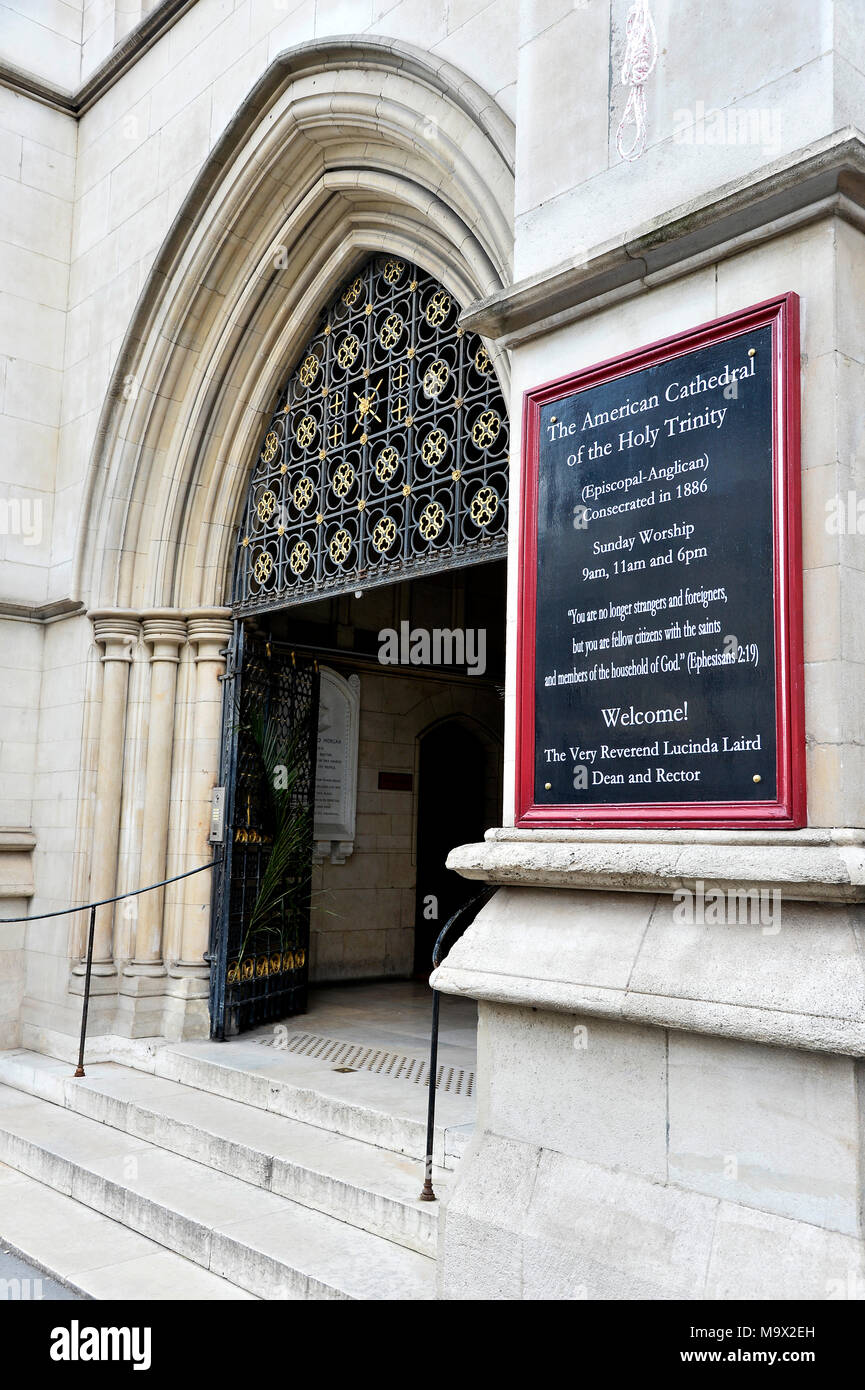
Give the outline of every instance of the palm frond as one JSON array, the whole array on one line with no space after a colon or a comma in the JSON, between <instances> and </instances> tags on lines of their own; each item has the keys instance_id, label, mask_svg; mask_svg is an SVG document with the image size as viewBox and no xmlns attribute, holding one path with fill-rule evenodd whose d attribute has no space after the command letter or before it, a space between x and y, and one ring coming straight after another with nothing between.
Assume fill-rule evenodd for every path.
<instances>
[{"instance_id":1,"label":"palm frond","mask_svg":"<svg viewBox=\"0 0 865 1390\"><path fill-rule=\"evenodd\" d=\"M267 822L272 828L272 838L267 861L250 915L240 954L244 954L251 938L261 935L281 935L285 920L285 908L308 894L311 876L311 857L309 853L312 831L313 807L298 800L297 785L309 756L306 730L296 728L285 734L275 722L257 712L249 716L248 729L257 749L261 768L260 791Z\"/></svg>"}]
</instances>

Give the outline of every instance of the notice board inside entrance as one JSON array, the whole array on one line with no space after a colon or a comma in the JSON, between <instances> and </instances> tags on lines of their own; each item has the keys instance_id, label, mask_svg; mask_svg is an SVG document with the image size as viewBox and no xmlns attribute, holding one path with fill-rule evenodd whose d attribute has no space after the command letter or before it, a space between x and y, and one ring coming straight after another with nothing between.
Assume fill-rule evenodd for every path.
<instances>
[{"instance_id":1,"label":"notice board inside entrance","mask_svg":"<svg viewBox=\"0 0 865 1390\"><path fill-rule=\"evenodd\" d=\"M517 740L517 825L524 826L794 827L805 822L804 730L801 623L798 298L788 294L527 392L524 407Z\"/></svg>"}]
</instances>

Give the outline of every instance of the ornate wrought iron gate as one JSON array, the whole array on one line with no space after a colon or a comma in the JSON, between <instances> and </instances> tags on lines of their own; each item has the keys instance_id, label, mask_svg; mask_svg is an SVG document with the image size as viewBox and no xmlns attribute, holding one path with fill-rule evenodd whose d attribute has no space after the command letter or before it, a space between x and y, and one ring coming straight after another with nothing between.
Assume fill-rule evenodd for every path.
<instances>
[{"instance_id":1,"label":"ornate wrought iron gate","mask_svg":"<svg viewBox=\"0 0 865 1390\"><path fill-rule=\"evenodd\" d=\"M356 273L328 306L278 400L252 473L239 536L233 603L237 614L260 613L330 594L349 592L506 555L509 439L507 410L490 352L478 336L459 327L461 308L447 289L417 266L395 256L378 256Z\"/></svg>"},{"instance_id":2,"label":"ornate wrought iron gate","mask_svg":"<svg viewBox=\"0 0 865 1390\"><path fill-rule=\"evenodd\" d=\"M379 255L357 269L327 306L278 399L252 471L237 545L232 604L238 622L226 672L221 777L227 799L223 862L215 880L211 944L211 1035L220 1038L306 1008L318 687L316 666L254 634L241 620L298 604L504 556L507 548L508 414L490 350L479 337L459 326L461 308L448 290L419 267L397 256ZM281 800L265 769L280 757L292 780Z\"/></svg>"},{"instance_id":3,"label":"ornate wrought iron gate","mask_svg":"<svg viewBox=\"0 0 865 1390\"><path fill-rule=\"evenodd\" d=\"M262 637L239 621L229 653L223 708L223 739L220 780L226 791L224 857L214 888L211 946L211 1036L222 1039L265 1022L305 1011L307 995L314 786L319 677L316 663Z\"/></svg>"}]
</instances>

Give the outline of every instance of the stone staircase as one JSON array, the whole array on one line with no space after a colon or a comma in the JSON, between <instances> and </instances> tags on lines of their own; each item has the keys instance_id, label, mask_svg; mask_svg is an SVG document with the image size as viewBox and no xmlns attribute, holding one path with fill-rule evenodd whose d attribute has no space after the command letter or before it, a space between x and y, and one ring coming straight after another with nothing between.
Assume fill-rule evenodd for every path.
<instances>
[{"instance_id":1,"label":"stone staircase","mask_svg":"<svg viewBox=\"0 0 865 1390\"><path fill-rule=\"evenodd\" d=\"M412 1087L411 1103L387 1106L339 1094L340 1076L322 1090L314 1084L315 1071L276 1074L262 1047L228 1066L205 1044L161 1050L148 1071L107 1061L88 1066L86 1079L72 1079L70 1065L25 1050L0 1054L0 1165L0 1236L47 1271L91 1297L424 1300L433 1298L438 1204L420 1203L423 1087ZM444 1129L437 1134L438 1157L451 1164L469 1126L456 1125L450 1142ZM449 1173L436 1169L436 1191L445 1195Z\"/></svg>"}]
</instances>

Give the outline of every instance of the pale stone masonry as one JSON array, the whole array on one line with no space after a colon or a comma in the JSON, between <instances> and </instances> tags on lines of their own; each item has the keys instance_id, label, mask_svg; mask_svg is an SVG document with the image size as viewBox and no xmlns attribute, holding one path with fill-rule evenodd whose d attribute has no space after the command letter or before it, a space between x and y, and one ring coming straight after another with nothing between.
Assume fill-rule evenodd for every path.
<instances>
[{"instance_id":1,"label":"pale stone masonry","mask_svg":"<svg viewBox=\"0 0 865 1390\"><path fill-rule=\"evenodd\" d=\"M450 863L467 877L501 886L434 978L441 989L479 1001L479 1120L438 1233L441 1298L797 1298L862 1297L865 807L865 525L826 526L836 499L865 498L865 39L860 0L651 1L660 57L647 87L648 143L638 161L620 160L615 135L628 93L619 81L629 0L38 0L0 2L0 917L34 915L117 894L205 862L219 747L235 536L262 431L318 315L351 271L380 251L408 258L439 279L465 307L462 324L483 336L510 408L512 435L504 746L486 841L454 849ZM529 388L791 290L801 298L803 616L808 827L794 831L514 831L521 400ZM447 712L495 725L490 692L445 705L423 682L362 676L357 853L343 866L317 865L312 967L319 979L411 973L413 793L379 791L374 768L413 769L419 734ZM130 1038L180 1042L208 1033L210 881L201 875L170 886L133 913L123 904L99 916L91 1025L103 1057L119 1056ZM80 1019L85 921L81 915L0 927L0 1047L72 1058ZM779 888L784 916L774 935L732 926L684 928L671 917L672 892L698 883Z\"/></svg>"}]
</instances>

